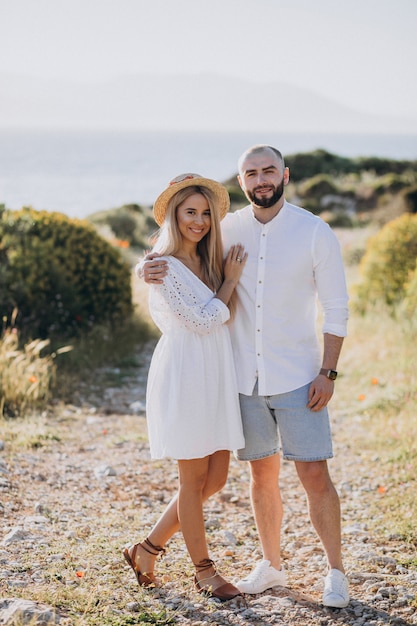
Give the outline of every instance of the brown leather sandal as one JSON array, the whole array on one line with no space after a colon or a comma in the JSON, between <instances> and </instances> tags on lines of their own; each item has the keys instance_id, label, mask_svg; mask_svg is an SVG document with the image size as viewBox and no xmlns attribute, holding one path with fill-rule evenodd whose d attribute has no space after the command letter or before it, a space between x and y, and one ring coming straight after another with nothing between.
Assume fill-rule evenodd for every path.
<instances>
[{"instance_id":1,"label":"brown leather sandal","mask_svg":"<svg viewBox=\"0 0 417 626\"><path fill-rule=\"evenodd\" d=\"M211 597L219 599L221 601L227 601L238 596L242 596L242 593L232 584L227 582L218 574L213 561L210 559L205 559L194 565L198 573L213 566L215 572L212 576L198 580L196 576L194 578L194 584L197 591L202 594ZM213 589L213 583L218 582L222 583ZM207 585L207 581L212 581L212 583Z\"/></svg>"},{"instance_id":2,"label":"brown leather sandal","mask_svg":"<svg viewBox=\"0 0 417 626\"><path fill-rule=\"evenodd\" d=\"M155 577L153 572L142 572L136 568L136 554L139 546L143 548L147 552L152 555L164 554L167 551L162 547L153 545L147 537L144 541L124 549L123 554L125 559L134 572L139 585L144 587L155 586Z\"/></svg>"}]
</instances>

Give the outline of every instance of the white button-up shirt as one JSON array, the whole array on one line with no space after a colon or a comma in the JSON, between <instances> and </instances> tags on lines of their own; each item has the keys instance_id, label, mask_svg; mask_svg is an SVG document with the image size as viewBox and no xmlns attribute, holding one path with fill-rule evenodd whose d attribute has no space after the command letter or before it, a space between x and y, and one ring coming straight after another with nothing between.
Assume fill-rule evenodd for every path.
<instances>
[{"instance_id":1,"label":"white button-up shirt","mask_svg":"<svg viewBox=\"0 0 417 626\"><path fill-rule=\"evenodd\" d=\"M347 335L348 297L339 243L334 233L322 219L303 209L285 202L277 216L266 224L260 223L255 217L251 206L227 215L221 223L225 253L232 244L242 243L248 256L237 290L238 300L236 315L230 327L240 394L250 395L258 378L259 395L272 395L294 390L312 381L321 369L322 356L316 328L318 298L324 314L323 332L343 337Z\"/></svg>"}]
</instances>

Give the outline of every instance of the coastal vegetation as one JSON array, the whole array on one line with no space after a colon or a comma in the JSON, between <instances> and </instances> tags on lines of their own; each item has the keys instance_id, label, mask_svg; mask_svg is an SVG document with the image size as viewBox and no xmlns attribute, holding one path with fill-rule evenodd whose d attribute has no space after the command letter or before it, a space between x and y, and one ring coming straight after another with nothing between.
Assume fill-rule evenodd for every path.
<instances>
[{"instance_id":1,"label":"coastal vegetation","mask_svg":"<svg viewBox=\"0 0 417 626\"><path fill-rule=\"evenodd\" d=\"M129 315L132 310L131 297L130 268L115 248L104 239L86 222L69 218L62 214L24 208L20 211L2 211L0 224L1 258L0 291L0 308L7 321L15 310L14 325L25 334L43 338L58 336L73 336L83 329L105 322L115 323Z\"/></svg>"},{"instance_id":2,"label":"coastal vegetation","mask_svg":"<svg viewBox=\"0 0 417 626\"><path fill-rule=\"evenodd\" d=\"M345 158L319 149L312 152L286 156L285 161L290 170L290 182L286 189L286 196L289 201L299 205L319 215L333 226L350 227L364 226L370 222L379 226L407 212L417 213L417 161L400 161L375 157ZM226 181L232 200L232 209L244 206L246 200L238 185L236 176Z\"/></svg>"},{"instance_id":3,"label":"coastal vegetation","mask_svg":"<svg viewBox=\"0 0 417 626\"><path fill-rule=\"evenodd\" d=\"M356 305L362 312L374 305L386 304L393 311L398 304L412 318L416 311L417 257L417 214L410 214L405 214L385 224L368 242L365 253L360 263L361 281L356 291Z\"/></svg>"},{"instance_id":4,"label":"coastal vegetation","mask_svg":"<svg viewBox=\"0 0 417 626\"><path fill-rule=\"evenodd\" d=\"M121 253L119 248L100 235L89 222L69 218L61 213L38 211L26 207L19 211L8 211L3 207L0 211L0 414L13 415L35 406L42 407L55 395L68 398L72 381L76 384L77 375L83 378L92 374L95 367L117 358L122 349L130 352L136 342L145 341L151 333L148 324L134 314L131 283L131 264Z\"/></svg>"}]
</instances>

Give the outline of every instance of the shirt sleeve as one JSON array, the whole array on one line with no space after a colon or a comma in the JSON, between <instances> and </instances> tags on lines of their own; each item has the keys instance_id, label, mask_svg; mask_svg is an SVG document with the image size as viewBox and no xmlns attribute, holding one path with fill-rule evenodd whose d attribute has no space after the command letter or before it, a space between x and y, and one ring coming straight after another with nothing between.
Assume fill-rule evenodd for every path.
<instances>
[{"instance_id":1,"label":"shirt sleeve","mask_svg":"<svg viewBox=\"0 0 417 626\"><path fill-rule=\"evenodd\" d=\"M183 326L192 331L203 335L208 334L215 328L227 322L230 317L230 312L227 306L213 294L204 299L200 298L193 280L198 281L197 277L182 275L182 272L176 272L171 263L169 263L169 270L162 285L155 285L151 287L163 300L169 308L171 312Z\"/></svg>"},{"instance_id":2,"label":"shirt sleeve","mask_svg":"<svg viewBox=\"0 0 417 626\"><path fill-rule=\"evenodd\" d=\"M347 323L349 315L348 304L348 294L340 246L336 236L329 226L322 221L317 229L313 244L314 273L319 301L323 309L324 319L322 332L331 334L341 337L347 336Z\"/></svg>"},{"instance_id":3,"label":"shirt sleeve","mask_svg":"<svg viewBox=\"0 0 417 626\"><path fill-rule=\"evenodd\" d=\"M141 279L143 279L143 270L144 258L142 258L135 266L135 267L134 271L136 276Z\"/></svg>"}]
</instances>

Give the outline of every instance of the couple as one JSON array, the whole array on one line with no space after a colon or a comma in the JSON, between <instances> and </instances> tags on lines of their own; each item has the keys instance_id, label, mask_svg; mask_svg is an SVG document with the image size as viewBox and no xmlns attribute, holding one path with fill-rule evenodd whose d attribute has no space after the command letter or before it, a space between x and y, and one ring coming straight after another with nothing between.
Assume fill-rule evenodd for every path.
<instances>
[{"instance_id":1,"label":"couple","mask_svg":"<svg viewBox=\"0 0 417 626\"><path fill-rule=\"evenodd\" d=\"M139 267L150 286L150 312L163 334L154 354L148 378L147 407L150 445L153 458L169 457L178 459L180 489L145 540L124 550L125 557L142 586L154 583L154 562L168 540L180 527L195 568L195 588L225 601L242 593L256 594L287 582L280 558L280 537L282 509L279 485L280 447L285 458L293 461L307 496L310 517L327 555L328 571L325 580L323 605L333 607L346 607L350 597L341 557L341 527L339 498L330 477L326 459L333 457L327 405L333 393L337 363L347 326L347 292L339 246L333 231L318 217L285 201L284 188L290 177L280 151L262 144L248 149L239 160L239 182L251 205L229 214L229 198L223 186L193 174L178 176L158 198L154 207L155 220L162 227L154 251ZM250 461L252 506L264 557L247 577L232 584L223 580L209 557L205 538L202 502L223 487L227 477L230 450L234 450L238 460ZM316 332L316 296L321 304L324 314L322 350ZM223 267L221 239L228 252Z\"/></svg>"}]
</instances>

